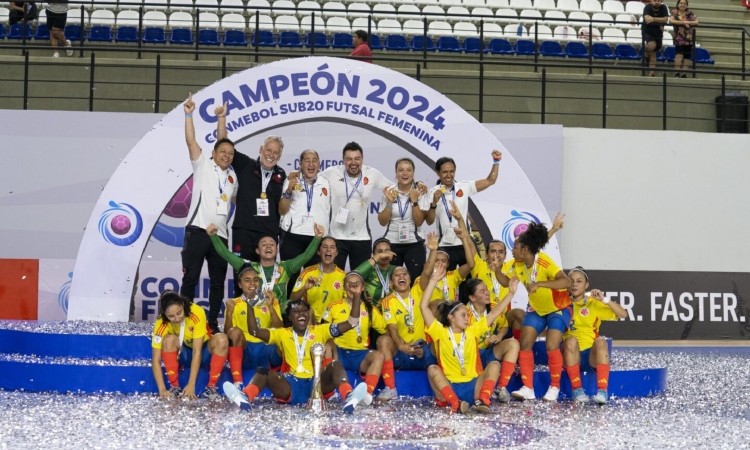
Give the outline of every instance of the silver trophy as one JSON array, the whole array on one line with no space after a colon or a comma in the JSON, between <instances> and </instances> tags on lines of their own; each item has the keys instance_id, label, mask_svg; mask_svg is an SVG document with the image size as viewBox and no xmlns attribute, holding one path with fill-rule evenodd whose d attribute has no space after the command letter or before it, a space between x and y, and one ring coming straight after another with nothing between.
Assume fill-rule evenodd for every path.
<instances>
[{"instance_id":1,"label":"silver trophy","mask_svg":"<svg viewBox=\"0 0 750 450\"><path fill-rule=\"evenodd\" d=\"M246 301L249 306L253 308L258 306L262 304L265 300L265 295L263 291L261 290L256 290L256 294L255 297L251 298L246 297L243 293L242 298Z\"/></svg>"},{"instance_id":2,"label":"silver trophy","mask_svg":"<svg viewBox=\"0 0 750 450\"><path fill-rule=\"evenodd\" d=\"M322 360L324 355L325 349L324 345L320 343L316 343L311 348L310 352L312 360L314 373L312 386L310 396L307 403L307 409L318 412L326 410L325 402L323 398L321 384Z\"/></svg>"}]
</instances>

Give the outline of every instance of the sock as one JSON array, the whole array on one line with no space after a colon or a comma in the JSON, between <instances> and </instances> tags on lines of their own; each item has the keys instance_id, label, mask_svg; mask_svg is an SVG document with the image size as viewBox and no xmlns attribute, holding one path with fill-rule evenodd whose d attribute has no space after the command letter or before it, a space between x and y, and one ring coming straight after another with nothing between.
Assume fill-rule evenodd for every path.
<instances>
[{"instance_id":1,"label":"sock","mask_svg":"<svg viewBox=\"0 0 750 450\"><path fill-rule=\"evenodd\" d=\"M382 376L384 383L387 387L391 389L395 389L395 377L393 364L393 360L391 359L385 361L383 365L382 372Z\"/></svg>"},{"instance_id":2,"label":"sock","mask_svg":"<svg viewBox=\"0 0 750 450\"><path fill-rule=\"evenodd\" d=\"M339 385L338 389L341 396L341 398L345 400L348 394L352 391L352 386L347 382L345 382L340 385Z\"/></svg>"},{"instance_id":3,"label":"sock","mask_svg":"<svg viewBox=\"0 0 750 450\"><path fill-rule=\"evenodd\" d=\"M380 376L376 374L372 375L368 374L365 377L364 381L366 384L368 393L372 394L374 390L377 385Z\"/></svg>"},{"instance_id":4,"label":"sock","mask_svg":"<svg viewBox=\"0 0 750 450\"><path fill-rule=\"evenodd\" d=\"M451 405L451 408L454 412L458 410L460 404L459 400L450 385L448 385L443 388L439 391L447 403Z\"/></svg>"},{"instance_id":5,"label":"sock","mask_svg":"<svg viewBox=\"0 0 750 450\"><path fill-rule=\"evenodd\" d=\"M549 370L551 382L550 381L550 386L560 388L560 383L563 365L563 359L561 351L558 349L551 351L547 351L548 356Z\"/></svg>"},{"instance_id":6,"label":"sock","mask_svg":"<svg viewBox=\"0 0 750 450\"><path fill-rule=\"evenodd\" d=\"M495 387L496 382L492 380L485 380L482 384L480 391L479 398L482 402L489 406L490 403L490 397Z\"/></svg>"},{"instance_id":7,"label":"sock","mask_svg":"<svg viewBox=\"0 0 750 450\"><path fill-rule=\"evenodd\" d=\"M234 382L242 382L242 367L243 353L244 351L242 347L229 347L228 359L229 361L230 371Z\"/></svg>"},{"instance_id":8,"label":"sock","mask_svg":"<svg viewBox=\"0 0 750 450\"><path fill-rule=\"evenodd\" d=\"M520 341L521 331L520 329L516 330L517 329L513 329L512 332L513 338L517 340L518 341Z\"/></svg>"},{"instance_id":9,"label":"sock","mask_svg":"<svg viewBox=\"0 0 750 450\"><path fill-rule=\"evenodd\" d=\"M334 360L331 358L325 358L322 360L321 369L324 368L330 364Z\"/></svg>"},{"instance_id":10,"label":"sock","mask_svg":"<svg viewBox=\"0 0 750 450\"><path fill-rule=\"evenodd\" d=\"M597 378L597 388L607 390L608 388L608 381L610 369L610 364L600 364L596 366Z\"/></svg>"},{"instance_id":11,"label":"sock","mask_svg":"<svg viewBox=\"0 0 750 450\"><path fill-rule=\"evenodd\" d=\"M515 363L508 361L503 361L501 366L501 370L500 377L498 383L499 387L507 387L510 379L514 372L515 368Z\"/></svg>"},{"instance_id":12,"label":"sock","mask_svg":"<svg viewBox=\"0 0 750 450\"><path fill-rule=\"evenodd\" d=\"M247 396L248 397L248 401L252 402L257 396L259 392L259 390L257 386L251 383L243 389L243 391Z\"/></svg>"},{"instance_id":13,"label":"sock","mask_svg":"<svg viewBox=\"0 0 750 450\"><path fill-rule=\"evenodd\" d=\"M177 351L173 352L162 352L162 358L166 371L167 377L169 382L172 386L179 387L178 373L179 367L177 356Z\"/></svg>"},{"instance_id":14,"label":"sock","mask_svg":"<svg viewBox=\"0 0 750 450\"><path fill-rule=\"evenodd\" d=\"M521 350L519 353L518 362L519 363L522 381L524 386L529 388L533 388L533 378L534 366L533 351L525 351Z\"/></svg>"},{"instance_id":15,"label":"sock","mask_svg":"<svg viewBox=\"0 0 750 450\"><path fill-rule=\"evenodd\" d=\"M580 364L573 364L575 365L565 367L565 371L566 371L570 380L572 389L577 389L582 387L582 381L580 375Z\"/></svg>"},{"instance_id":16,"label":"sock","mask_svg":"<svg viewBox=\"0 0 750 450\"><path fill-rule=\"evenodd\" d=\"M210 387L214 387L216 386L222 371L227 360L227 356L221 356L213 354L210 361L209 374L209 380L207 384Z\"/></svg>"}]
</instances>

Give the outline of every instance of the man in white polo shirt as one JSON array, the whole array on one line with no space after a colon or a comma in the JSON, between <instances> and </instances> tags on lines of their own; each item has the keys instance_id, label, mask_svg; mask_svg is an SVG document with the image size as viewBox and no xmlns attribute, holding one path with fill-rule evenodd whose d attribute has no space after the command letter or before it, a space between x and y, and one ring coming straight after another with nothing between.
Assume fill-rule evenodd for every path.
<instances>
[{"instance_id":1,"label":"man in white polo shirt","mask_svg":"<svg viewBox=\"0 0 750 450\"><path fill-rule=\"evenodd\" d=\"M218 317L224 297L224 283L227 267L226 261L218 254L205 230L212 223L218 226L218 234L225 246L227 245L227 224L231 202L235 198L238 185L236 175L231 165L235 150L233 142L225 138L216 140L211 160L205 156L196 140L193 119L195 105L191 95L184 105L185 119L185 136L193 171L193 190L182 252L183 277L180 290L180 294L193 300L204 260L207 262L210 282L208 324L214 333L218 333Z\"/></svg>"}]
</instances>

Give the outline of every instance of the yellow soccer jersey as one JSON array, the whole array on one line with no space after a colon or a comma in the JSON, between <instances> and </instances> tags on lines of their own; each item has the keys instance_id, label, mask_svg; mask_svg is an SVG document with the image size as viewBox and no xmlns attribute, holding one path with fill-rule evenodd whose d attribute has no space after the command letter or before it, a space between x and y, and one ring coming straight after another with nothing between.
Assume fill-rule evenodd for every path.
<instances>
[{"instance_id":1,"label":"yellow soccer jersey","mask_svg":"<svg viewBox=\"0 0 750 450\"><path fill-rule=\"evenodd\" d=\"M410 344L415 342L420 339L426 339L424 323L420 305L422 291L416 282L410 293L413 304L412 312L414 317L410 317L407 307L396 297L396 292L392 293L383 299L382 303L384 320L388 324L396 325L398 333L403 341ZM403 302L408 306L409 298L402 298ZM412 323L411 328L414 332L410 332L410 322Z\"/></svg>"},{"instance_id":2,"label":"yellow soccer jersey","mask_svg":"<svg viewBox=\"0 0 750 450\"><path fill-rule=\"evenodd\" d=\"M613 310L598 300L592 298L573 303L573 314L570 326L562 338L574 337L578 340L580 352L586 350L593 346L595 339L599 337L599 329L602 321L614 321L619 319Z\"/></svg>"},{"instance_id":3,"label":"yellow soccer jersey","mask_svg":"<svg viewBox=\"0 0 750 450\"><path fill-rule=\"evenodd\" d=\"M264 341L252 336L249 332L247 324L247 318L248 304L240 298L234 299L235 305L232 315L232 323L233 327L239 328L243 333L247 342L256 343L260 343ZM254 307L254 314L259 328L272 328L271 312L267 303ZM272 307L275 311L278 317L281 318L280 307L277 300L273 299Z\"/></svg>"},{"instance_id":4,"label":"yellow soccer jersey","mask_svg":"<svg viewBox=\"0 0 750 450\"><path fill-rule=\"evenodd\" d=\"M454 270L446 273L444 279L439 280L432 294L430 301L441 300L449 300L451 301L458 300L458 287L463 280L465 279L460 275L459 270ZM414 285L418 290L417 293L421 300L423 292L420 286L420 282L421 276L416 278ZM446 290L447 292L447 298L446 295Z\"/></svg>"},{"instance_id":5,"label":"yellow soccer jersey","mask_svg":"<svg viewBox=\"0 0 750 450\"><path fill-rule=\"evenodd\" d=\"M495 273L489 268L489 264L478 256L480 255L475 255L474 259L475 265L471 272L471 277L482 280L488 288L490 292L490 303L495 304L502 300L509 291L507 287L503 287L497 280ZM502 267L506 268L505 262ZM508 310L510 310L510 305L508 305ZM501 269L501 271L506 272Z\"/></svg>"},{"instance_id":6,"label":"yellow soccer jersey","mask_svg":"<svg viewBox=\"0 0 750 450\"><path fill-rule=\"evenodd\" d=\"M489 337L496 333L498 329L505 328L509 326L504 312L499 315L495 321L485 334L478 336L479 343L478 344L480 349L486 349L489 345L485 342ZM470 326L477 322L477 319L468 304L469 314L469 324ZM480 315L481 318L484 318L487 312L483 311L477 310L476 313ZM490 307L494 307L493 303Z\"/></svg>"},{"instance_id":7,"label":"yellow soccer jersey","mask_svg":"<svg viewBox=\"0 0 750 450\"><path fill-rule=\"evenodd\" d=\"M205 311L203 308L193 303L190 308L190 313L185 319L185 328L183 338L183 344L192 349L194 339L204 338L204 342L209 339L207 332L207 323ZM152 337L152 348L161 349L164 336L169 335L175 335L179 337L181 328L181 324L174 324L170 322L163 322L161 318L158 318L154 326L154 331Z\"/></svg>"},{"instance_id":8,"label":"yellow soccer jersey","mask_svg":"<svg viewBox=\"0 0 750 450\"><path fill-rule=\"evenodd\" d=\"M283 358L282 372L291 374L298 378L313 378L313 369L310 348L316 343L324 344L332 337L329 328L330 324L324 324L315 326L308 326L309 332L305 341L304 334L295 338L295 333L292 328L270 329L270 335L269 344L275 345L281 349ZM296 345L300 345L304 342L304 355L302 359L302 371L297 371L298 366L298 362Z\"/></svg>"},{"instance_id":9,"label":"yellow soccer jersey","mask_svg":"<svg viewBox=\"0 0 750 450\"><path fill-rule=\"evenodd\" d=\"M478 345L479 337L485 335L489 329L485 317L468 327L464 332L465 336L464 347L464 366L466 374L462 374L458 358L454 353L453 345L449 335L450 329L442 325L439 321L435 320L426 330L435 342L438 362L448 380L452 383L463 383L475 379L484 370L479 356ZM453 334L456 342L460 347L461 341L461 334Z\"/></svg>"},{"instance_id":10,"label":"yellow soccer jersey","mask_svg":"<svg viewBox=\"0 0 750 450\"><path fill-rule=\"evenodd\" d=\"M532 267L528 268L523 261L515 261L507 274L509 276L516 275L522 284L527 285L534 280L538 282L554 280L557 273L561 271L559 267L549 256L542 252L539 252ZM570 297L566 289L558 290L553 290L545 288L539 288L533 293L529 293L529 305L539 316L544 316L556 311L560 310L570 305L571 301Z\"/></svg>"},{"instance_id":11,"label":"yellow soccer jersey","mask_svg":"<svg viewBox=\"0 0 750 450\"><path fill-rule=\"evenodd\" d=\"M383 317L376 307L372 307L372 319L364 305L361 305L360 311L359 334L356 327L348 331L341 336L334 339L335 344L340 348L351 350L364 350L369 349L369 332L370 326L382 334L386 334L385 323ZM351 312L351 307L345 299L340 301L330 304L324 313L322 319L330 323L340 323L348 320ZM361 342L358 342L358 336L361 337Z\"/></svg>"},{"instance_id":12,"label":"yellow soccer jersey","mask_svg":"<svg viewBox=\"0 0 750 450\"><path fill-rule=\"evenodd\" d=\"M303 298L305 299L313 310L317 321L320 322L323 314L329 305L342 299L344 295L344 281L346 273L341 269L336 267L334 271L330 273L321 273L321 265L314 265L306 268L302 271L293 288L293 292L297 292L303 288L308 278L312 277L319 278L322 276L319 285L308 290Z\"/></svg>"}]
</instances>

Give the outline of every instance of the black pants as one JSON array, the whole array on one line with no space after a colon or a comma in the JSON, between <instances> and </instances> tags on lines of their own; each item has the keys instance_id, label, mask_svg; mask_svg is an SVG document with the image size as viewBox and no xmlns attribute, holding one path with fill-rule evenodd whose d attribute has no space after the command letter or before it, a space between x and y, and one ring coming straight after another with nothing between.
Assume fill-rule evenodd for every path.
<instances>
[{"instance_id":1,"label":"black pants","mask_svg":"<svg viewBox=\"0 0 750 450\"><path fill-rule=\"evenodd\" d=\"M354 270L361 264L370 258L372 254L372 243L371 238L367 240L336 240L337 244L338 255L335 259L335 262L338 267L346 271L346 261L349 260L350 267L350 271Z\"/></svg>"},{"instance_id":2,"label":"black pants","mask_svg":"<svg viewBox=\"0 0 750 450\"><path fill-rule=\"evenodd\" d=\"M232 228L232 246L230 250L244 259L255 262L259 262L259 256L256 251L259 242L263 237L270 236L270 234L242 228ZM274 236L274 237L278 243L278 236Z\"/></svg>"},{"instance_id":3,"label":"black pants","mask_svg":"<svg viewBox=\"0 0 750 450\"><path fill-rule=\"evenodd\" d=\"M448 270L452 270L463 265L467 263L465 252L463 245L459 245L455 246L442 246L438 249L444 251L449 255L450 260Z\"/></svg>"},{"instance_id":4,"label":"black pants","mask_svg":"<svg viewBox=\"0 0 750 450\"><path fill-rule=\"evenodd\" d=\"M392 265L397 266L405 265L405 267L410 275L411 283L413 284L416 278L421 275L426 261L426 250L424 244L420 241L415 243L405 244L391 244L391 249L396 255L391 263Z\"/></svg>"},{"instance_id":5,"label":"black pants","mask_svg":"<svg viewBox=\"0 0 750 450\"><path fill-rule=\"evenodd\" d=\"M181 252L183 271L183 275L180 294L193 300L195 296L195 289L198 284L204 259L208 266L209 277L210 281L208 323L217 321L224 298L224 283L226 275L227 263L217 252L204 229L192 226L185 228L184 244ZM221 238L225 246L228 240Z\"/></svg>"},{"instance_id":6,"label":"black pants","mask_svg":"<svg viewBox=\"0 0 750 450\"><path fill-rule=\"evenodd\" d=\"M295 234L282 231L282 240L280 246L280 260L283 261L289 260L294 258L305 252L305 251L314 238L314 236ZM290 281L288 284L288 289L287 296L291 295L293 289L300 272L290 274ZM320 258L316 252L306 265L310 266L320 263Z\"/></svg>"}]
</instances>

